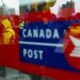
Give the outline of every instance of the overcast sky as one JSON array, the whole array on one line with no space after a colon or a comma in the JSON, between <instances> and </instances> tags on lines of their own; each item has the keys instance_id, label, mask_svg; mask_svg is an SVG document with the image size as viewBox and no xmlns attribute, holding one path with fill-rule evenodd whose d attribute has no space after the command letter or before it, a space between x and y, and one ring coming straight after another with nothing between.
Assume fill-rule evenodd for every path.
<instances>
[{"instance_id":1,"label":"overcast sky","mask_svg":"<svg viewBox=\"0 0 80 80\"><path fill-rule=\"evenodd\" d=\"M19 13L19 0L3 0L3 1L7 6L11 8L15 8L16 9L16 13ZM59 7L63 4L64 4L68 1L71 1L69 0L57 0L57 1L54 7L51 8L51 10L52 12L57 14L58 12ZM75 2L75 6L76 12L80 12L80 0L72 0ZM27 1L29 2L30 1L31 3L31 0L25 0ZM0 5L2 5L1 0L0 1ZM39 0L35 0L33 1L37 1ZM21 0L23 1L25 1L23 0Z\"/></svg>"}]
</instances>

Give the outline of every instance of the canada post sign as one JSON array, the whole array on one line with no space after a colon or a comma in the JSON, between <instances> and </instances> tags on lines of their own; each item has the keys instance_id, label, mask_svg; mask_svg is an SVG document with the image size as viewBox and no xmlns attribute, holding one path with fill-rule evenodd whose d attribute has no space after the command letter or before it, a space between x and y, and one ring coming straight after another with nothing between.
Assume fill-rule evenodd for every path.
<instances>
[{"instance_id":1,"label":"canada post sign","mask_svg":"<svg viewBox=\"0 0 80 80\"><path fill-rule=\"evenodd\" d=\"M66 60L65 57L64 52L63 41L64 33L68 27L71 23L70 21L49 21L48 23L40 22L33 22L28 24L26 23L24 24L24 28L22 29L20 29L20 42L19 40L20 46L20 58L21 62L23 62L33 64L44 66L55 68L63 69L72 70L73 70L69 65Z\"/></svg>"}]
</instances>

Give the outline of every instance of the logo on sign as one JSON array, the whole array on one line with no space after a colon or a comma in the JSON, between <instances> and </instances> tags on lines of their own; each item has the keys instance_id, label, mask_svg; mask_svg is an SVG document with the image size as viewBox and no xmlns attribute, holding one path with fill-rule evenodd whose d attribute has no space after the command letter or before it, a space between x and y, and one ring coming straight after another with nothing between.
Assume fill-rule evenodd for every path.
<instances>
[{"instance_id":1,"label":"logo on sign","mask_svg":"<svg viewBox=\"0 0 80 80\"><path fill-rule=\"evenodd\" d=\"M80 70L80 24L74 24L70 26L65 35L65 39L64 37L65 43L64 42L65 49L65 54L68 61L71 65L72 66L75 68ZM67 42L69 43L66 43Z\"/></svg>"}]
</instances>

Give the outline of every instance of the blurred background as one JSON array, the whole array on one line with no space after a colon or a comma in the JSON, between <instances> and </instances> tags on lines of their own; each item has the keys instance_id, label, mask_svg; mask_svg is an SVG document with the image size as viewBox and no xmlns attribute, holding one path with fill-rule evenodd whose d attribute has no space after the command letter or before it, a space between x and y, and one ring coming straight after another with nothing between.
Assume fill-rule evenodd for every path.
<instances>
[{"instance_id":1,"label":"blurred background","mask_svg":"<svg viewBox=\"0 0 80 80\"><path fill-rule=\"evenodd\" d=\"M31 6L32 3L30 2L34 2L37 3L35 2L40 0L0 0L0 15L12 15L16 14L19 15L26 12L30 12L31 10L32 4ZM55 80L57 79L53 79L40 76L32 74L27 73L27 74L23 72L13 69L5 67L0 67L0 80ZM65 16L66 11L67 10L63 11L64 8L68 9L66 8L71 8L70 11L71 14L74 13L80 12L80 0L56 0L56 1L55 5L50 8L51 12L56 14L57 15L63 16L64 15ZM36 6L34 10L35 10L42 9L40 8L36 9L38 8Z\"/></svg>"},{"instance_id":2,"label":"blurred background","mask_svg":"<svg viewBox=\"0 0 80 80\"><path fill-rule=\"evenodd\" d=\"M0 67L0 80L55 80L57 79L53 79L40 76L32 74L26 73L13 69L5 67Z\"/></svg>"}]
</instances>

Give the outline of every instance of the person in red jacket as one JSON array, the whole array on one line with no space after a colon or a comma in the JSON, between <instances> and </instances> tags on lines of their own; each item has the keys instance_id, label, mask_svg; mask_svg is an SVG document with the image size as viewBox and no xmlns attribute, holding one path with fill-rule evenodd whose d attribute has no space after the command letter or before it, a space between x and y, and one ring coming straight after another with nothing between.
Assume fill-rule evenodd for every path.
<instances>
[{"instance_id":1,"label":"person in red jacket","mask_svg":"<svg viewBox=\"0 0 80 80\"><path fill-rule=\"evenodd\" d=\"M51 20L55 20L56 18L55 14L52 14L50 10L50 7L52 7L56 1L57 0L49 0L51 1L41 3L39 4L35 4L33 5L32 3L31 8L31 10L28 14L26 20L27 24L29 22L41 22L42 21L46 23L47 22ZM37 9L34 8L37 7Z\"/></svg>"}]
</instances>

